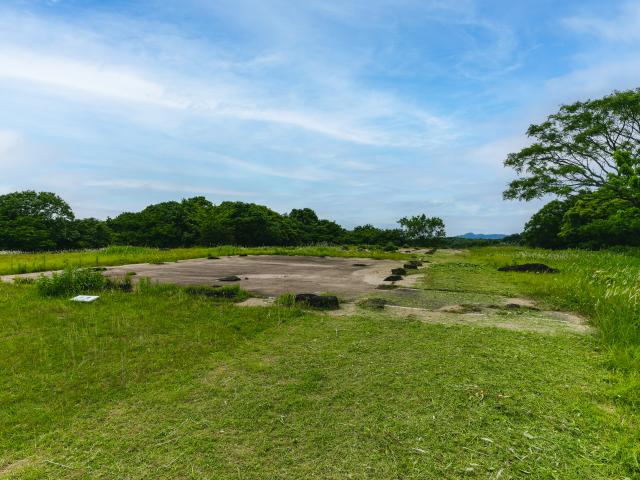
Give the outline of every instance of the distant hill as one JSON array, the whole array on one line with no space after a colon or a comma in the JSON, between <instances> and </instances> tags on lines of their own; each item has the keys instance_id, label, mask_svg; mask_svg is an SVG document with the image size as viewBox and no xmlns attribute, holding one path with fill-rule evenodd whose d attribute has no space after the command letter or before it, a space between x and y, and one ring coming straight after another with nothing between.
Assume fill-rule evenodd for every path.
<instances>
[{"instance_id":1,"label":"distant hill","mask_svg":"<svg viewBox=\"0 0 640 480\"><path fill-rule=\"evenodd\" d=\"M473 233L469 232L471 233L466 233L458 236L459 238L478 239L490 239L499 240L504 238L508 235L504 234L479 234Z\"/></svg>"}]
</instances>

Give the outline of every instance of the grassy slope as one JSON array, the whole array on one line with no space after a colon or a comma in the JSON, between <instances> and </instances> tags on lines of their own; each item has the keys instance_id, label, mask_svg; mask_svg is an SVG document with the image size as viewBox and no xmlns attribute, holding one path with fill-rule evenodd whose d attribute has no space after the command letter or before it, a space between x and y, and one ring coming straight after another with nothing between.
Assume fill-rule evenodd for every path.
<instances>
[{"instance_id":1,"label":"grassy slope","mask_svg":"<svg viewBox=\"0 0 640 480\"><path fill-rule=\"evenodd\" d=\"M161 249L141 247L125 247L116 246L103 249L65 252L22 254L0 254L0 275L9 274L35 272L62 269L68 267L82 267L105 266L152 262L166 262L196 258L202 258L208 255L223 256L242 254L263 255L303 255L314 256L359 257L365 256L370 258L387 259L402 259L412 257L406 254L376 250L361 250L351 247L312 246L302 247L261 247L247 248L231 246Z\"/></svg>"},{"instance_id":2,"label":"grassy slope","mask_svg":"<svg viewBox=\"0 0 640 480\"><path fill-rule=\"evenodd\" d=\"M0 285L0 365L9 366L0 370L0 463L7 477L22 478L421 478L517 478L610 479L636 475L637 417L612 402L609 385L613 380L593 337L551 336L494 329L431 325L376 316L331 317L284 308L241 308L212 302L164 288L140 294L107 293L97 304L79 305L63 300L39 299L31 286ZM507 277L472 276L488 268L469 265L483 260L441 257L425 284L431 288L518 293L526 287Z\"/></svg>"}]
</instances>

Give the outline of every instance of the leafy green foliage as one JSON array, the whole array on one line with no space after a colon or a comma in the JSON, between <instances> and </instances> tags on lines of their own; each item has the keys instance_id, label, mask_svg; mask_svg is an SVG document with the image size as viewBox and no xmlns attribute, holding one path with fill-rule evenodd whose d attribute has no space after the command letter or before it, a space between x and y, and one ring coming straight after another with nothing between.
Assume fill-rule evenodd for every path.
<instances>
[{"instance_id":1,"label":"leafy green foliage","mask_svg":"<svg viewBox=\"0 0 640 480\"><path fill-rule=\"evenodd\" d=\"M422 244L441 239L445 237L445 226L443 220L437 217L428 217L424 214L414 216L401 218L398 222L403 228L406 238L415 243Z\"/></svg>"},{"instance_id":2,"label":"leafy green foliage","mask_svg":"<svg viewBox=\"0 0 640 480\"><path fill-rule=\"evenodd\" d=\"M527 200L553 194L565 198L549 203L533 216L525 228L523 239L529 245L550 248L560 248L570 246L596 248L614 245L640 245L640 89L614 93L597 100L590 100L562 106L558 113L549 116L544 123L529 126L527 134L536 140L532 145L508 156L505 165L514 168L520 177L513 181L504 193L504 198Z\"/></svg>"},{"instance_id":3,"label":"leafy green foliage","mask_svg":"<svg viewBox=\"0 0 640 480\"><path fill-rule=\"evenodd\" d=\"M419 243L445 234L441 219L420 216L406 219L406 229L380 229L370 225L359 226L350 232L331 220L320 219L311 208L294 209L288 214L281 214L261 205L241 202L223 202L215 206L203 196L151 205L138 212L125 212L104 222L92 218L75 221L69 206L52 193L19 192L0 197L0 249L26 251L59 250L87 248L101 248L111 244L166 248L226 245L238 245L247 247L311 245L315 244L336 245L354 244L363 245L405 244L410 241Z\"/></svg>"},{"instance_id":4,"label":"leafy green foliage","mask_svg":"<svg viewBox=\"0 0 640 480\"><path fill-rule=\"evenodd\" d=\"M44 296L68 296L78 294L94 293L104 289L107 285L107 280L100 272L85 268L81 269L69 268L59 273L53 273L50 277L42 276L36 282L37 288L39 293Z\"/></svg>"},{"instance_id":5,"label":"leafy green foliage","mask_svg":"<svg viewBox=\"0 0 640 480\"><path fill-rule=\"evenodd\" d=\"M527 132L528 136L536 140L533 144L516 153L510 153L504 165L514 169L520 177L512 182L504 193L505 198L528 200L550 194L565 197L606 187L614 192L617 197L623 198L628 195L627 188L632 188L639 171L637 159L640 155L640 89L612 93L598 100L590 100L562 106L558 113L549 116L545 122L530 126Z\"/></svg>"},{"instance_id":6,"label":"leafy green foliage","mask_svg":"<svg viewBox=\"0 0 640 480\"><path fill-rule=\"evenodd\" d=\"M526 245L552 249L565 247L566 243L559 235L561 230L565 213L569 210L575 201L571 199L566 200L555 200L548 203L527 222L522 237Z\"/></svg>"},{"instance_id":7,"label":"leafy green foliage","mask_svg":"<svg viewBox=\"0 0 640 480\"><path fill-rule=\"evenodd\" d=\"M566 212L563 217L562 227L559 235L566 245L581 247L596 248L618 245L640 245L640 208L635 207L629 200L612 196L609 192L598 191L594 193L581 195Z\"/></svg>"},{"instance_id":8,"label":"leafy green foliage","mask_svg":"<svg viewBox=\"0 0 640 480\"><path fill-rule=\"evenodd\" d=\"M47 192L23 191L0 196L0 249L13 250L26 250L33 251L55 249L70 244L71 235L70 226L74 218L73 212L67 203L55 194Z\"/></svg>"}]
</instances>

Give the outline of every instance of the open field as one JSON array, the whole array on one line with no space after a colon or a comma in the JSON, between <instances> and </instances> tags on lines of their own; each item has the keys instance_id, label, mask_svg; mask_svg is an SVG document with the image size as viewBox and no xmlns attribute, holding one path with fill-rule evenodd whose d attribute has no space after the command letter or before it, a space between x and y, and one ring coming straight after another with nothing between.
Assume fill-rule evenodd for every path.
<instances>
[{"instance_id":1,"label":"open field","mask_svg":"<svg viewBox=\"0 0 640 480\"><path fill-rule=\"evenodd\" d=\"M306 256L326 256L352 258L365 257L377 259L400 259L411 258L411 255L398 252L387 252L377 249L368 249L352 247L311 246L305 247L261 247L247 248L230 246L162 249L141 247L126 247L114 246L102 249L65 252L22 254L23 253L10 253L0 254L0 275L58 270L70 267L87 267L120 265L144 263L174 262L181 260L203 258L209 256L227 256L243 254L253 255Z\"/></svg>"},{"instance_id":2,"label":"open field","mask_svg":"<svg viewBox=\"0 0 640 480\"><path fill-rule=\"evenodd\" d=\"M575 278L570 251L560 261L546 260L565 272L554 276L495 272L495 265L550 252L483 249L469 252L440 251L415 276L415 289L368 292L366 297L385 297L390 305L376 312L350 304L336 315L279 306L240 308L226 301L195 296L170 285L148 286L134 293L105 292L96 304L78 305L63 299L40 298L32 285L0 284L0 364L11 367L0 372L0 478L27 478L511 478L618 479L638 477L638 415L628 397L618 395L627 380L606 366L612 356L599 338L582 329L565 328L568 320L548 315L564 302L566 311L591 313L578 302L561 296L560 284ZM523 308L505 307L517 298Z\"/></svg>"},{"instance_id":3,"label":"open field","mask_svg":"<svg viewBox=\"0 0 640 480\"><path fill-rule=\"evenodd\" d=\"M150 263L126 265L108 268L104 273L110 277L123 277L127 274L135 273L134 280L138 278L147 278L159 282L180 285L223 285L219 278L236 276L240 279L236 282L243 288L257 295L275 297L284 293L334 293L345 299L353 299L376 288L390 273L391 268L403 266L401 261L355 258L316 257L257 255L255 256L231 256L212 259L198 259L167 263ZM40 273L19 275L20 278L37 278ZM11 280L12 276L4 276L0 280Z\"/></svg>"}]
</instances>

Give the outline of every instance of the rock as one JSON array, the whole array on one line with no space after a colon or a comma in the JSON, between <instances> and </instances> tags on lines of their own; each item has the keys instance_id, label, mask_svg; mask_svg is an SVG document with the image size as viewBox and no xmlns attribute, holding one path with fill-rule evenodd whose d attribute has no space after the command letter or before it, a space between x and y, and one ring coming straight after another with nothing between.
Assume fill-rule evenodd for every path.
<instances>
[{"instance_id":1,"label":"rock","mask_svg":"<svg viewBox=\"0 0 640 480\"><path fill-rule=\"evenodd\" d=\"M358 267L365 267L369 266L367 264L359 263L355 263L351 266Z\"/></svg>"},{"instance_id":2,"label":"rock","mask_svg":"<svg viewBox=\"0 0 640 480\"><path fill-rule=\"evenodd\" d=\"M505 266L498 268L498 271L507 272L519 272L542 273L559 273L559 270L550 267L544 264L536 263L529 263L531 264L511 265Z\"/></svg>"},{"instance_id":3,"label":"rock","mask_svg":"<svg viewBox=\"0 0 640 480\"><path fill-rule=\"evenodd\" d=\"M208 254L207 259L212 260L216 260L220 258L221 257L210 255L209 256Z\"/></svg>"},{"instance_id":4,"label":"rock","mask_svg":"<svg viewBox=\"0 0 640 480\"><path fill-rule=\"evenodd\" d=\"M395 268L391 270L391 273L394 275L405 275L407 274L406 269L402 268Z\"/></svg>"},{"instance_id":5,"label":"rock","mask_svg":"<svg viewBox=\"0 0 640 480\"><path fill-rule=\"evenodd\" d=\"M407 263L402 266L406 269L417 269L418 267L418 266L412 263Z\"/></svg>"},{"instance_id":6,"label":"rock","mask_svg":"<svg viewBox=\"0 0 640 480\"><path fill-rule=\"evenodd\" d=\"M297 294L295 297L295 302L305 304L309 306L314 308L325 309L339 309L339 302L337 296L327 295L319 295L307 293L302 294Z\"/></svg>"},{"instance_id":7,"label":"rock","mask_svg":"<svg viewBox=\"0 0 640 480\"><path fill-rule=\"evenodd\" d=\"M383 280L386 281L398 281L403 279L403 276L399 275L390 275Z\"/></svg>"},{"instance_id":8,"label":"rock","mask_svg":"<svg viewBox=\"0 0 640 480\"><path fill-rule=\"evenodd\" d=\"M423 262L418 260L411 260L407 262L408 264L415 265L417 267L422 266L423 264Z\"/></svg>"},{"instance_id":9,"label":"rock","mask_svg":"<svg viewBox=\"0 0 640 480\"><path fill-rule=\"evenodd\" d=\"M237 256L241 257L245 257L249 255L247 254L240 254Z\"/></svg>"},{"instance_id":10,"label":"rock","mask_svg":"<svg viewBox=\"0 0 640 480\"><path fill-rule=\"evenodd\" d=\"M233 275L229 276L227 276L219 278L218 281L225 282L234 282L239 281L242 279L240 277Z\"/></svg>"}]
</instances>

